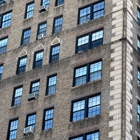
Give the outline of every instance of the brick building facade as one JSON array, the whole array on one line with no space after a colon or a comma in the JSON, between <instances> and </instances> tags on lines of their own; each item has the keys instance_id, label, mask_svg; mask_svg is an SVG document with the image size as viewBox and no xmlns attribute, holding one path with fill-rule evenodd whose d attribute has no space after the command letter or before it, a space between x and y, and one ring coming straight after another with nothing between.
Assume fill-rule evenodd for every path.
<instances>
[{"instance_id":1,"label":"brick building facade","mask_svg":"<svg viewBox=\"0 0 140 140\"><path fill-rule=\"evenodd\" d=\"M140 97L139 93L140 89L140 58L139 54L140 50L140 35L139 31L140 15L140 1L138 0L44 0L1 0L0 3L0 140L93 140L140 140Z\"/></svg>"}]
</instances>

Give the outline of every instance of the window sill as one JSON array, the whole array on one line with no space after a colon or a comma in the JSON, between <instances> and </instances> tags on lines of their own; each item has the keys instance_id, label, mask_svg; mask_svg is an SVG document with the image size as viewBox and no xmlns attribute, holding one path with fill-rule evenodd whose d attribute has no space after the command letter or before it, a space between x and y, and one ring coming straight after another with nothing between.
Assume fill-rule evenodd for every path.
<instances>
[{"instance_id":1,"label":"window sill","mask_svg":"<svg viewBox=\"0 0 140 140\"><path fill-rule=\"evenodd\" d=\"M71 90L81 87L83 87L90 84L95 83L102 80L102 78L99 79L94 81L88 82L84 84L76 86L73 86Z\"/></svg>"},{"instance_id":2,"label":"window sill","mask_svg":"<svg viewBox=\"0 0 140 140\"><path fill-rule=\"evenodd\" d=\"M69 128L71 128L72 127L73 129L73 125L75 128L75 125L79 125L80 128L81 126L81 124L87 124L88 120L90 123L90 121L94 122L94 120L96 124L95 125L99 123L101 118L101 113L95 116L87 117L83 119L75 121L69 123ZM94 123L93 122L93 124L94 124Z\"/></svg>"},{"instance_id":3,"label":"window sill","mask_svg":"<svg viewBox=\"0 0 140 140\"><path fill-rule=\"evenodd\" d=\"M56 9L62 7L64 7L64 3L60 5L53 7Z\"/></svg>"},{"instance_id":4,"label":"window sill","mask_svg":"<svg viewBox=\"0 0 140 140\"><path fill-rule=\"evenodd\" d=\"M52 98L54 96L55 98L56 94L57 93L53 93L55 94L45 95L44 101L45 100L48 98Z\"/></svg>"},{"instance_id":5,"label":"window sill","mask_svg":"<svg viewBox=\"0 0 140 140\"><path fill-rule=\"evenodd\" d=\"M28 21L33 20L33 16L25 19L24 18L24 23Z\"/></svg>"},{"instance_id":6,"label":"window sill","mask_svg":"<svg viewBox=\"0 0 140 140\"><path fill-rule=\"evenodd\" d=\"M20 108L21 106L21 104L15 106L11 106L10 110L11 109Z\"/></svg>"},{"instance_id":7,"label":"window sill","mask_svg":"<svg viewBox=\"0 0 140 140\"><path fill-rule=\"evenodd\" d=\"M1 28L0 27L0 31L5 30L9 30L11 26L9 24L9 26Z\"/></svg>"},{"instance_id":8,"label":"window sill","mask_svg":"<svg viewBox=\"0 0 140 140\"><path fill-rule=\"evenodd\" d=\"M47 132L52 131L52 128L44 130L43 129L41 133L49 133Z\"/></svg>"}]
</instances>

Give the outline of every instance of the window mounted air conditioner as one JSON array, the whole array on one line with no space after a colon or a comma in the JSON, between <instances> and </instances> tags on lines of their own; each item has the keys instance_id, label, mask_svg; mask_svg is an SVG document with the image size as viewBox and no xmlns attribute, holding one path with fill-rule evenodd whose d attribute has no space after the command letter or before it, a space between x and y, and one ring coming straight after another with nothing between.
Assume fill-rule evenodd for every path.
<instances>
[{"instance_id":1,"label":"window mounted air conditioner","mask_svg":"<svg viewBox=\"0 0 140 140\"><path fill-rule=\"evenodd\" d=\"M29 94L28 98L29 100L33 99L37 99L38 93L38 91L34 92L30 94Z\"/></svg>"},{"instance_id":2,"label":"window mounted air conditioner","mask_svg":"<svg viewBox=\"0 0 140 140\"><path fill-rule=\"evenodd\" d=\"M40 6L39 10L40 12L44 11L48 11L49 7L48 5L44 5Z\"/></svg>"},{"instance_id":3,"label":"window mounted air conditioner","mask_svg":"<svg viewBox=\"0 0 140 140\"><path fill-rule=\"evenodd\" d=\"M31 126L24 128L24 133L25 135L29 135L34 133L34 128Z\"/></svg>"},{"instance_id":4,"label":"window mounted air conditioner","mask_svg":"<svg viewBox=\"0 0 140 140\"><path fill-rule=\"evenodd\" d=\"M38 35L38 39L41 39L45 37L45 35L43 33Z\"/></svg>"}]
</instances>

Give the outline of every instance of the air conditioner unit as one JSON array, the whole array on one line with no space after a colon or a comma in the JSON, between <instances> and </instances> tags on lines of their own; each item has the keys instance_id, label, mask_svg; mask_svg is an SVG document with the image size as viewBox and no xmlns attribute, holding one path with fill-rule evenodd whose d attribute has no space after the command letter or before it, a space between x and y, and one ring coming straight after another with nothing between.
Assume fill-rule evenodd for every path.
<instances>
[{"instance_id":1,"label":"air conditioner unit","mask_svg":"<svg viewBox=\"0 0 140 140\"><path fill-rule=\"evenodd\" d=\"M13 0L3 0L7 3L9 3Z\"/></svg>"},{"instance_id":2,"label":"air conditioner unit","mask_svg":"<svg viewBox=\"0 0 140 140\"><path fill-rule=\"evenodd\" d=\"M24 134L27 135L35 133L34 132L34 128L31 126L24 128Z\"/></svg>"},{"instance_id":3,"label":"air conditioner unit","mask_svg":"<svg viewBox=\"0 0 140 140\"><path fill-rule=\"evenodd\" d=\"M37 99L38 93L38 91L34 92L30 94L29 94L28 98L29 100L33 99Z\"/></svg>"},{"instance_id":4,"label":"air conditioner unit","mask_svg":"<svg viewBox=\"0 0 140 140\"><path fill-rule=\"evenodd\" d=\"M38 39L41 39L46 36L42 33L43 34L39 34L38 37Z\"/></svg>"},{"instance_id":5,"label":"air conditioner unit","mask_svg":"<svg viewBox=\"0 0 140 140\"><path fill-rule=\"evenodd\" d=\"M44 11L48 11L49 7L48 5L44 5L40 6L39 10L40 12Z\"/></svg>"}]
</instances>

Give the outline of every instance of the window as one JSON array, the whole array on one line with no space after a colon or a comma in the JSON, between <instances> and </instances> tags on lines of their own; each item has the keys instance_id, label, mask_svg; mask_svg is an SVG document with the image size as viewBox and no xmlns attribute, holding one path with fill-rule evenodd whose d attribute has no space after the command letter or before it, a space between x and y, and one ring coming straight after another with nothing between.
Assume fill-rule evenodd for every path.
<instances>
[{"instance_id":1,"label":"window","mask_svg":"<svg viewBox=\"0 0 140 140\"><path fill-rule=\"evenodd\" d=\"M140 103L138 103L137 108L137 121L140 122Z\"/></svg>"},{"instance_id":2,"label":"window","mask_svg":"<svg viewBox=\"0 0 140 140\"><path fill-rule=\"evenodd\" d=\"M60 45L56 45L56 46L51 47L51 52L50 59L50 63L54 62L60 59L59 58Z\"/></svg>"},{"instance_id":3,"label":"window","mask_svg":"<svg viewBox=\"0 0 140 140\"><path fill-rule=\"evenodd\" d=\"M87 34L77 38L76 53L80 53L88 50L89 49L90 49L103 45L103 29L101 29L92 33Z\"/></svg>"},{"instance_id":4,"label":"window","mask_svg":"<svg viewBox=\"0 0 140 140\"><path fill-rule=\"evenodd\" d=\"M11 22L12 14L12 12L8 12L8 13L3 14L0 16L1 18L1 28L4 28L10 26Z\"/></svg>"},{"instance_id":5,"label":"window","mask_svg":"<svg viewBox=\"0 0 140 140\"><path fill-rule=\"evenodd\" d=\"M47 90L47 94L50 95L55 93L56 91L56 84L57 76L55 75L53 76L48 77Z\"/></svg>"},{"instance_id":6,"label":"window","mask_svg":"<svg viewBox=\"0 0 140 140\"><path fill-rule=\"evenodd\" d=\"M140 25L140 8L138 6L137 8L137 20Z\"/></svg>"},{"instance_id":7,"label":"window","mask_svg":"<svg viewBox=\"0 0 140 140\"><path fill-rule=\"evenodd\" d=\"M55 6L58 6L64 3L64 0L56 0L56 2Z\"/></svg>"},{"instance_id":8,"label":"window","mask_svg":"<svg viewBox=\"0 0 140 140\"><path fill-rule=\"evenodd\" d=\"M74 82L74 86L78 86L86 83L92 81L100 79L102 76L102 61L98 61L100 62L96 62L94 63L88 64L79 68L76 68L75 71Z\"/></svg>"},{"instance_id":9,"label":"window","mask_svg":"<svg viewBox=\"0 0 140 140\"><path fill-rule=\"evenodd\" d=\"M89 21L90 20L98 18L104 15L104 1L103 1L96 3L80 9L79 11L79 15L78 24L82 24Z\"/></svg>"},{"instance_id":10,"label":"window","mask_svg":"<svg viewBox=\"0 0 140 140\"><path fill-rule=\"evenodd\" d=\"M22 36L22 40L21 45L25 45L29 43L30 39L31 32L31 28L30 28L23 30Z\"/></svg>"},{"instance_id":11,"label":"window","mask_svg":"<svg viewBox=\"0 0 140 140\"><path fill-rule=\"evenodd\" d=\"M0 39L0 54L4 53L5 52L6 52L8 40L8 38L2 38L4 39Z\"/></svg>"},{"instance_id":12,"label":"window","mask_svg":"<svg viewBox=\"0 0 140 140\"><path fill-rule=\"evenodd\" d=\"M44 6L49 7L50 0L42 0L41 3L42 7L44 4Z\"/></svg>"},{"instance_id":13,"label":"window","mask_svg":"<svg viewBox=\"0 0 140 140\"><path fill-rule=\"evenodd\" d=\"M137 43L138 51L140 54L140 37L138 35L137 39Z\"/></svg>"},{"instance_id":14,"label":"window","mask_svg":"<svg viewBox=\"0 0 140 140\"><path fill-rule=\"evenodd\" d=\"M26 68L27 58L27 56L23 56L25 57L19 58L18 62L17 73L18 74L25 72Z\"/></svg>"},{"instance_id":15,"label":"window","mask_svg":"<svg viewBox=\"0 0 140 140\"><path fill-rule=\"evenodd\" d=\"M14 94L13 99L12 106L16 106L21 104L22 97L23 87L21 86L22 87L18 87L14 89Z\"/></svg>"},{"instance_id":16,"label":"window","mask_svg":"<svg viewBox=\"0 0 140 140\"><path fill-rule=\"evenodd\" d=\"M42 66L43 56L43 51L38 51L40 52L35 52L34 61L34 63L33 68L37 68Z\"/></svg>"},{"instance_id":17,"label":"window","mask_svg":"<svg viewBox=\"0 0 140 140\"><path fill-rule=\"evenodd\" d=\"M3 67L3 65L0 65L0 81L2 79Z\"/></svg>"},{"instance_id":18,"label":"window","mask_svg":"<svg viewBox=\"0 0 140 140\"><path fill-rule=\"evenodd\" d=\"M39 24L38 29L38 35L42 35L40 34L46 35L46 29L47 25L46 22L44 23Z\"/></svg>"},{"instance_id":19,"label":"window","mask_svg":"<svg viewBox=\"0 0 140 140\"><path fill-rule=\"evenodd\" d=\"M55 18L54 20L53 33L57 33L61 31L62 29L62 24L63 20L62 16Z\"/></svg>"},{"instance_id":20,"label":"window","mask_svg":"<svg viewBox=\"0 0 140 140\"><path fill-rule=\"evenodd\" d=\"M5 3L5 1L4 0L0 0L0 5Z\"/></svg>"},{"instance_id":21,"label":"window","mask_svg":"<svg viewBox=\"0 0 140 140\"><path fill-rule=\"evenodd\" d=\"M53 127L53 121L54 109L47 109L49 110L45 110L44 113L44 119L43 130L45 130L49 129Z\"/></svg>"},{"instance_id":22,"label":"window","mask_svg":"<svg viewBox=\"0 0 140 140\"><path fill-rule=\"evenodd\" d=\"M31 85L30 94L33 93L39 94L39 91L40 81L34 81L36 82L32 82Z\"/></svg>"},{"instance_id":23,"label":"window","mask_svg":"<svg viewBox=\"0 0 140 140\"><path fill-rule=\"evenodd\" d=\"M76 101L72 103L72 116L71 121L75 121L83 119L87 117L95 116L96 115L100 114L100 95L96 95L98 96L88 97L87 97L78 101Z\"/></svg>"},{"instance_id":24,"label":"window","mask_svg":"<svg viewBox=\"0 0 140 140\"><path fill-rule=\"evenodd\" d=\"M138 67L137 79L138 85L140 85L140 69Z\"/></svg>"},{"instance_id":25,"label":"window","mask_svg":"<svg viewBox=\"0 0 140 140\"><path fill-rule=\"evenodd\" d=\"M28 18L33 17L34 11L34 3L33 2L26 5L26 11L25 18Z\"/></svg>"},{"instance_id":26,"label":"window","mask_svg":"<svg viewBox=\"0 0 140 140\"><path fill-rule=\"evenodd\" d=\"M11 140L16 139L17 135L18 123L18 119L16 119L9 122L9 128L7 138L7 140Z\"/></svg>"},{"instance_id":27,"label":"window","mask_svg":"<svg viewBox=\"0 0 140 140\"><path fill-rule=\"evenodd\" d=\"M95 132L89 133L88 134L84 134L80 136L74 138L70 138L70 140L99 140L99 131Z\"/></svg>"},{"instance_id":28,"label":"window","mask_svg":"<svg viewBox=\"0 0 140 140\"><path fill-rule=\"evenodd\" d=\"M26 127L33 126L31 127L35 128L36 116L36 114L32 114L27 116Z\"/></svg>"}]
</instances>

